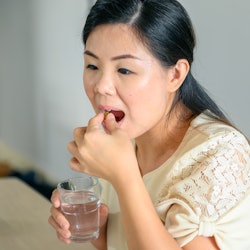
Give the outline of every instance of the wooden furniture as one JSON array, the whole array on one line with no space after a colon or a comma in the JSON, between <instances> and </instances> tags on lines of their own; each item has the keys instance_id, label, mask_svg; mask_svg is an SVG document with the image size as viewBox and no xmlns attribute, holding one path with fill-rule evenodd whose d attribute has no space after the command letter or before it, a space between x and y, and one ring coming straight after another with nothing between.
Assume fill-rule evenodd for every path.
<instances>
[{"instance_id":1,"label":"wooden furniture","mask_svg":"<svg viewBox=\"0 0 250 250\"><path fill-rule=\"evenodd\" d=\"M86 250L94 250L93 246L87 243L72 243L68 245L61 242L57 239L55 232L48 223L49 212L51 205L49 201L22 181L16 178L2 178L0 180L0 250L79 250L77 249Z\"/></svg>"}]
</instances>

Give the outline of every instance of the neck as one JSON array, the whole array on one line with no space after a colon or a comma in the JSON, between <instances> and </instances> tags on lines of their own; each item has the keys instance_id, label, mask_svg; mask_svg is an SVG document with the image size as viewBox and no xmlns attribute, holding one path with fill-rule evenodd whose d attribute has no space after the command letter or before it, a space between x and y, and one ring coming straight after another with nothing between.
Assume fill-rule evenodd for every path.
<instances>
[{"instance_id":1,"label":"neck","mask_svg":"<svg viewBox=\"0 0 250 250\"><path fill-rule=\"evenodd\" d=\"M171 119L159 125L150 131L136 139L136 152L137 158L141 173L143 175L152 171L156 169L160 166L169 158L170 158L179 146L190 124L190 121L181 121L175 116L168 118Z\"/></svg>"}]
</instances>

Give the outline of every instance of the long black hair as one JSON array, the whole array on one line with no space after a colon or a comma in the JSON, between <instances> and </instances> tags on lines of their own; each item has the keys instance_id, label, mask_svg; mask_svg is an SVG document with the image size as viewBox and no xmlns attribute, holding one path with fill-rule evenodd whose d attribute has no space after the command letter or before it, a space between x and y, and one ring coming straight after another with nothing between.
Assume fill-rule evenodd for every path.
<instances>
[{"instance_id":1,"label":"long black hair","mask_svg":"<svg viewBox=\"0 0 250 250\"><path fill-rule=\"evenodd\" d=\"M151 52L164 66L169 67L175 65L179 59L185 59L190 63L190 69L193 61L193 53L196 42L195 35L192 23L188 14L182 5L176 0L98 0L92 8L87 18L83 32L83 42L85 45L89 35L96 26L103 24L114 24L121 23L129 25L135 33L147 47ZM183 104L189 112L188 118L196 116L202 113L206 113L210 116L227 124L232 125L221 110L209 96L204 89L196 80L193 76L190 70L181 86L177 92L171 109L169 115L176 105ZM185 113L183 117L187 118Z\"/></svg>"}]
</instances>

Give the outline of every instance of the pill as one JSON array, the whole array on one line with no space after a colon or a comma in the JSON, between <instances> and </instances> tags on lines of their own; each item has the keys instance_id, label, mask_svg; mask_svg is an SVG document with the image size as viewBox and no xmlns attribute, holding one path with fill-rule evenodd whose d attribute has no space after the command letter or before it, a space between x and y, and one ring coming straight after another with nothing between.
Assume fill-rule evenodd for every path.
<instances>
[{"instance_id":1,"label":"pill","mask_svg":"<svg viewBox=\"0 0 250 250\"><path fill-rule=\"evenodd\" d=\"M104 118L105 120L107 116L110 112L111 114L111 110L107 111L109 110L105 110L104 114Z\"/></svg>"}]
</instances>

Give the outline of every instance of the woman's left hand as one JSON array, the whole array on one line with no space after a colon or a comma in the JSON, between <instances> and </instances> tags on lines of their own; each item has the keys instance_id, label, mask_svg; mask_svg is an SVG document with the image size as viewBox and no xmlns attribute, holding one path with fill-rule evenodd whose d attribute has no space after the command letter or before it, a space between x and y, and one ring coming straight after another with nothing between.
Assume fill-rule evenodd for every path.
<instances>
[{"instance_id":1,"label":"woman's left hand","mask_svg":"<svg viewBox=\"0 0 250 250\"><path fill-rule=\"evenodd\" d=\"M120 129L113 114L109 113L105 120L105 131L101 128L104 118L104 113L99 113L90 120L87 127L77 128L74 131L74 140L68 144L68 150L73 156L70 162L70 166L72 170L100 177L109 181L112 183L120 178L126 177L126 175L133 174L134 171L139 171L134 148L128 135L124 130Z\"/></svg>"}]
</instances>

